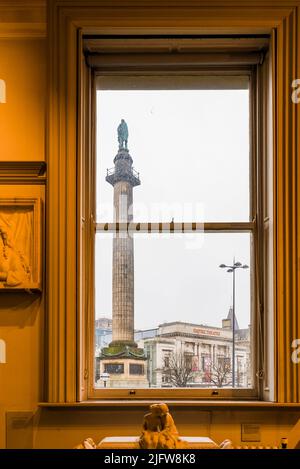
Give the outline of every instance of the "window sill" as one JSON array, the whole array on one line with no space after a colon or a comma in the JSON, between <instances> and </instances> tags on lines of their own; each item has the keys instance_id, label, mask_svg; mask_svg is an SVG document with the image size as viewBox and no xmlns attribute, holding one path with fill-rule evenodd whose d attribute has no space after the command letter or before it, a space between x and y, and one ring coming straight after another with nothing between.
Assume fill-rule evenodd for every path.
<instances>
[{"instance_id":1,"label":"window sill","mask_svg":"<svg viewBox=\"0 0 300 469\"><path fill-rule=\"evenodd\" d=\"M255 400L251 401L209 400L165 400L163 401L172 407L196 407L206 409L222 408L224 409L247 408L258 409L262 408L267 409L285 409L287 410L295 408L300 408L300 403L283 403L260 401ZM88 401L67 403L53 403L41 402L37 405L42 408L87 408L116 407L120 408L127 407L146 407L158 400L92 400Z\"/></svg>"}]
</instances>

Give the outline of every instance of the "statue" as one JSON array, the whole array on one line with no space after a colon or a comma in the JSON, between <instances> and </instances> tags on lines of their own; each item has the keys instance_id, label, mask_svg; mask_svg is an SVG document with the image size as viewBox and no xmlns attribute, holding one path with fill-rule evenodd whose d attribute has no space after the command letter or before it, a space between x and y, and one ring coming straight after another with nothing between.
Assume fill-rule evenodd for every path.
<instances>
[{"instance_id":1,"label":"statue","mask_svg":"<svg viewBox=\"0 0 300 469\"><path fill-rule=\"evenodd\" d=\"M92 438L88 437L79 444L74 447L73 449L86 449L90 450L93 449L97 449L97 445L96 444Z\"/></svg>"},{"instance_id":2,"label":"statue","mask_svg":"<svg viewBox=\"0 0 300 469\"><path fill-rule=\"evenodd\" d=\"M30 269L28 264L23 254L15 249L13 244L9 236L9 231L4 225L0 224L0 282L6 287L15 287L20 286L27 283L30 279Z\"/></svg>"},{"instance_id":3,"label":"statue","mask_svg":"<svg viewBox=\"0 0 300 469\"><path fill-rule=\"evenodd\" d=\"M124 119L122 119L117 129L118 133L119 150L124 149L126 149L127 151L128 135L128 127Z\"/></svg>"},{"instance_id":4,"label":"statue","mask_svg":"<svg viewBox=\"0 0 300 469\"><path fill-rule=\"evenodd\" d=\"M187 442L180 437L173 418L169 411L168 406L164 403L158 403L150 405L150 412L144 415L141 437L106 437L96 444L92 438L87 438L73 449L119 449L123 448L130 449L174 449L197 448L229 449L233 448L232 442L226 438L219 446L211 440L209 443L201 441L204 438L198 437L190 439L187 436Z\"/></svg>"},{"instance_id":5,"label":"statue","mask_svg":"<svg viewBox=\"0 0 300 469\"><path fill-rule=\"evenodd\" d=\"M188 443L180 439L179 435L172 416L169 412L168 406L163 403L150 405L150 412L144 416L142 431L139 441L140 448L145 449L173 449L186 448Z\"/></svg>"}]
</instances>

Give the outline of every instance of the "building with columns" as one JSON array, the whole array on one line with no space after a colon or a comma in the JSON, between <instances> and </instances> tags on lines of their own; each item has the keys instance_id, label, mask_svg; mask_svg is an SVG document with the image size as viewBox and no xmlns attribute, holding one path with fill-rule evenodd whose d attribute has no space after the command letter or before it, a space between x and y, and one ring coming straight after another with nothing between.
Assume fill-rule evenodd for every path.
<instances>
[{"instance_id":1,"label":"building with columns","mask_svg":"<svg viewBox=\"0 0 300 469\"><path fill-rule=\"evenodd\" d=\"M144 349L147 360L147 379L150 387L171 387L175 384L170 382L168 374L169 361L172 356L182 356L187 367L191 368L190 376L186 384L187 387L231 387L232 343L232 309L230 308L226 319L222 319L222 327L213 327L201 324L194 324L178 321L161 324L155 328L144 330L135 330L134 339L140 349ZM236 387L246 388L251 386L251 378L250 338L251 328L240 329L236 319L235 336L235 379ZM112 338L109 320L104 324L105 318L96 327L96 337L102 338L95 349L95 362L100 363L101 349L109 344ZM95 373L98 385L103 385L99 379L99 374ZM113 374L109 374L113 380ZM100 369L97 364L96 370Z\"/></svg>"},{"instance_id":2,"label":"building with columns","mask_svg":"<svg viewBox=\"0 0 300 469\"><path fill-rule=\"evenodd\" d=\"M139 346L144 347L148 357L148 379L151 387L173 387L177 385L170 378L170 361L175 357L180 366L190 368L191 372L185 386L190 387L231 387L232 378L231 374L232 352L232 330L222 327L215 327L177 321L158 325L156 336L147 338L145 334L138 342ZM235 375L236 387L250 387L251 383L250 348L250 329L237 329L235 337ZM177 372L183 371L177 368Z\"/></svg>"}]
</instances>

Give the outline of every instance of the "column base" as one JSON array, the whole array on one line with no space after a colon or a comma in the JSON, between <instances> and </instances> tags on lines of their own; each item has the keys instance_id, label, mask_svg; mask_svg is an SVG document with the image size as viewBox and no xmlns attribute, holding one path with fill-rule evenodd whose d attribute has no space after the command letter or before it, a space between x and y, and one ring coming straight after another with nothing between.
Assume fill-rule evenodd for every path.
<instances>
[{"instance_id":1,"label":"column base","mask_svg":"<svg viewBox=\"0 0 300 469\"><path fill-rule=\"evenodd\" d=\"M110 358L101 356L100 361L100 378L97 383L97 387L108 388L149 388L149 383L147 379L147 360L145 357L141 358L136 358L132 357L128 358L122 357L112 357ZM104 381L101 377L104 373L109 375L105 375L106 381Z\"/></svg>"},{"instance_id":2,"label":"column base","mask_svg":"<svg viewBox=\"0 0 300 469\"><path fill-rule=\"evenodd\" d=\"M121 340L123 341L118 340L114 340L109 344L109 348L112 347L117 347L121 349L125 349L127 347L133 348L137 348L137 344L133 341L129 340Z\"/></svg>"}]
</instances>

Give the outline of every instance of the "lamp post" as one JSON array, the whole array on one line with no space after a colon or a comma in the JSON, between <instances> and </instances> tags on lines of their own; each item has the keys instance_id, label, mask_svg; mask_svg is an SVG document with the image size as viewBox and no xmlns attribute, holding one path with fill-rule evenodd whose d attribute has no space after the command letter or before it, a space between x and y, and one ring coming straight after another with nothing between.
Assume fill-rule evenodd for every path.
<instances>
[{"instance_id":1,"label":"lamp post","mask_svg":"<svg viewBox=\"0 0 300 469\"><path fill-rule=\"evenodd\" d=\"M235 386L235 273L236 269L248 269L249 267L248 265L240 263L241 262L235 262L235 258L233 261L233 265L230 265L220 264L219 268L227 268L227 272L233 274L233 290L232 311L232 383L233 389Z\"/></svg>"}]
</instances>

